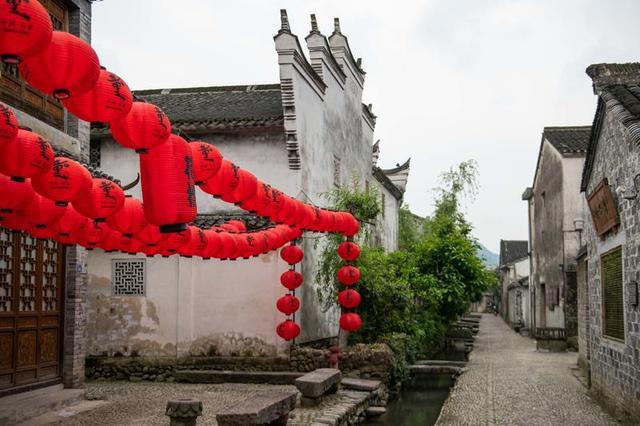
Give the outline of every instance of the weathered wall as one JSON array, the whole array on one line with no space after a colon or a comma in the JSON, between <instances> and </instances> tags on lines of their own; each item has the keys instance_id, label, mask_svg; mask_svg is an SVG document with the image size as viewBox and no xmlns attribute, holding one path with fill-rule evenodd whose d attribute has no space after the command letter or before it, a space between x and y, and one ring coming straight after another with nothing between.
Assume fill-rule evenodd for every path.
<instances>
[{"instance_id":1,"label":"weathered wall","mask_svg":"<svg viewBox=\"0 0 640 426\"><path fill-rule=\"evenodd\" d=\"M581 257L577 263L577 295L578 317L578 349L579 355L578 360L578 364L585 374L589 374L589 323L590 319L588 289L587 262L586 257Z\"/></svg>"},{"instance_id":2,"label":"weathered wall","mask_svg":"<svg viewBox=\"0 0 640 426\"><path fill-rule=\"evenodd\" d=\"M381 246L388 252L397 250L399 243L399 212L401 200L399 200L374 177L372 179L384 202L384 206L383 210L376 219L376 225L374 231L375 244Z\"/></svg>"},{"instance_id":3,"label":"weathered wall","mask_svg":"<svg viewBox=\"0 0 640 426\"><path fill-rule=\"evenodd\" d=\"M640 280L639 268L640 253L637 248L640 241L640 215L639 200L625 201L613 193L621 224L617 233L610 233L601 238L595 235L593 223L590 217L585 221L585 239L587 243L588 281L587 293L589 306L588 336L592 390L622 413L631 413L640 419L640 313L638 307L634 307L629 303L631 282ZM599 139L592 171L588 184L586 194L590 194L602 179L606 177L613 189L627 182L640 171L640 151L628 138L621 124L607 110ZM623 266L623 292L625 327L625 338L623 342L611 339L603 335L602 326L602 305L600 256L610 250L622 246Z\"/></svg>"},{"instance_id":4,"label":"weathered wall","mask_svg":"<svg viewBox=\"0 0 640 426\"><path fill-rule=\"evenodd\" d=\"M537 298L536 327L559 327L564 328L563 302L563 274L559 265L563 264L563 239L564 207L563 182L565 178L561 155L553 148L549 142L545 141L542 147L539 166L533 188L534 204L532 234L535 245L532 250L534 269L531 283L536 289ZM560 290L559 305L551 306L549 292ZM545 294L541 290L541 284L545 284Z\"/></svg>"},{"instance_id":5,"label":"weathered wall","mask_svg":"<svg viewBox=\"0 0 640 426\"><path fill-rule=\"evenodd\" d=\"M132 256L93 250L89 260L88 354L96 356L114 356L175 357L216 355L237 356L280 356L287 347L274 333L275 325L285 318L275 308L275 300L284 293L276 277L287 267L274 252L241 262L235 262L176 257L171 258ZM134 258L146 259L146 296L114 296L112 290L111 259Z\"/></svg>"}]
</instances>

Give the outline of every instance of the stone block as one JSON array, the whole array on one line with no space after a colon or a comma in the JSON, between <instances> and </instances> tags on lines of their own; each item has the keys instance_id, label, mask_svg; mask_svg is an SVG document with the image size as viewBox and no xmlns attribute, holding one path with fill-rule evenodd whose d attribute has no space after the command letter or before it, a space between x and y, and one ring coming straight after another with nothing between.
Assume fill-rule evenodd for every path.
<instances>
[{"instance_id":1,"label":"stone block","mask_svg":"<svg viewBox=\"0 0 640 426\"><path fill-rule=\"evenodd\" d=\"M219 426L234 426L279 424L286 425L288 418L290 412L295 408L297 396L297 392L275 392L263 393L225 408L216 414L216 420Z\"/></svg>"},{"instance_id":2,"label":"stone block","mask_svg":"<svg viewBox=\"0 0 640 426\"><path fill-rule=\"evenodd\" d=\"M302 394L303 396L311 398L318 398L327 393L336 389L341 377L341 372L337 369L324 368L315 370L295 380L295 385Z\"/></svg>"},{"instance_id":3,"label":"stone block","mask_svg":"<svg viewBox=\"0 0 640 426\"><path fill-rule=\"evenodd\" d=\"M365 410L365 412L367 417L374 417L379 416L387 412L385 407L370 407Z\"/></svg>"},{"instance_id":4,"label":"stone block","mask_svg":"<svg viewBox=\"0 0 640 426\"><path fill-rule=\"evenodd\" d=\"M376 390L381 386L381 382L376 380L370 380L351 378L343 378L341 382L342 386L347 389L363 391L372 392Z\"/></svg>"}]
</instances>

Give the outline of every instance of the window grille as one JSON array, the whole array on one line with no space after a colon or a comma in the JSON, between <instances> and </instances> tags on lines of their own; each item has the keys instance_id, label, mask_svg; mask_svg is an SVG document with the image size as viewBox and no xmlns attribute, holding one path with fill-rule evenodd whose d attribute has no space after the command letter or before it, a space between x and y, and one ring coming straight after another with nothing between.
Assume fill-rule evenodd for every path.
<instances>
[{"instance_id":1,"label":"window grille","mask_svg":"<svg viewBox=\"0 0 640 426\"><path fill-rule=\"evenodd\" d=\"M619 247L608 253L601 256L602 301L603 309L603 334L614 339L624 340L624 315L623 292L623 280L622 249Z\"/></svg>"},{"instance_id":2,"label":"window grille","mask_svg":"<svg viewBox=\"0 0 640 426\"><path fill-rule=\"evenodd\" d=\"M146 259L112 259L112 287L114 296L144 296L146 288Z\"/></svg>"},{"instance_id":3,"label":"window grille","mask_svg":"<svg viewBox=\"0 0 640 426\"><path fill-rule=\"evenodd\" d=\"M98 169L101 165L101 147L100 140L92 139L90 143L89 162L91 167Z\"/></svg>"}]
</instances>

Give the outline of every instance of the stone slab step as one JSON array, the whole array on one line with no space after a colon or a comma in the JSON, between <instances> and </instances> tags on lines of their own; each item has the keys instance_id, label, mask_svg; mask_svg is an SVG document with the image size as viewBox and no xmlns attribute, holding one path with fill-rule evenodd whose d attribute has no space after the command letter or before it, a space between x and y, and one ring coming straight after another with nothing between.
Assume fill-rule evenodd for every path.
<instances>
[{"instance_id":1,"label":"stone slab step","mask_svg":"<svg viewBox=\"0 0 640 426\"><path fill-rule=\"evenodd\" d=\"M285 424L289 414L295 407L298 393L294 391L282 392L275 392L267 392L257 395L226 408L216 414L216 420L219 426L241 426L277 424L274 422L282 422L278 424Z\"/></svg>"},{"instance_id":2,"label":"stone slab step","mask_svg":"<svg viewBox=\"0 0 640 426\"><path fill-rule=\"evenodd\" d=\"M309 398L318 398L328 392L337 389L337 385L341 379L341 373L339 369L326 368L322 368L303 375L295 380L295 385L303 396Z\"/></svg>"},{"instance_id":3,"label":"stone slab step","mask_svg":"<svg viewBox=\"0 0 640 426\"><path fill-rule=\"evenodd\" d=\"M174 376L176 381L190 383L240 383L263 384L286 385L293 385L298 378L304 375L304 373L296 372L265 372L261 371L257 372L235 371L203 370L176 370Z\"/></svg>"},{"instance_id":4,"label":"stone slab step","mask_svg":"<svg viewBox=\"0 0 640 426\"><path fill-rule=\"evenodd\" d=\"M9 424L17 424L52 411L55 411L81 400L85 398L85 390L81 389L66 389L60 384L35 390L7 396L0 398L0 425Z\"/></svg>"},{"instance_id":5,"label":"stone slab step","mask_svg":"<svg viewBox=\"0 0 640 426\"><path fill-rule=\"evenodd\" d=\"M449 374L453 374L458 375L462 373L467 370L465 368L461 367L442 365L430 366L432 365L410 365L409 370L410 374L415 375L428 375Z\"/></svg>"},{"instance_id":6,"label":"stone slab step","mask_svg":"<svg viewBox=\"0 0 640 426\"><path fill-rule=\"evenodd\" d=\"M343 388L352 390L372 392L380 388L381 382L376 380L368 380L364 379L350 378L347 377L342 379L341 384Z\"/></svg>"},{"instance_id":7,"label":"stone slab step","mask_svg":"<svg viewBox=\"0 0 640 426\"><path fill-rule=\"evenodd\" d=\"M376 417L386 413L386 408L384 407L368 407L365 412L367 417Z\"/></svg>"},{"instance_id":8,"label":"stone slab step","mask_svg":"<svg viewBox=\"0 0 640 426\"><path fill-rule=\"evenodd\" d=\"M111 404L111 402L100 400L81 400L55 411L49 412L30 419L23 423L18 423L17 426L40 426L63 425L72 419L76 415L102 407Z\"/></svg>"},{"instance_id":9,"label":"stone slab step","mask_svg":"<svg viewBox=\"0 0 640 426\"><path fill-rule=\"evenodd\" d=\"M447 366L464 367L467 365L467 361L459 361L439 360L419 360L414 363L417 365L424 365L443 366L441 365Z\"/></svg>"}]
</instances>

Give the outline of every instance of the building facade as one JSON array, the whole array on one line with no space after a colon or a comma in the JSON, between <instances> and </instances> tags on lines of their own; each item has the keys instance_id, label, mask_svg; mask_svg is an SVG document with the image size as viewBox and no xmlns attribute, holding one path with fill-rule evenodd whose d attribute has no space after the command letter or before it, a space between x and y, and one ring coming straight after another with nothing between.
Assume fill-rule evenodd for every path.
<instances>
[{"instance_id":1,"label":"building facade","mask_svg":"<svg viewBox=\"0 0 640 426\"><path fill-rule=\"evenodd\" d=\"M320 31L312 14L310 34L305 38L309 61L296 35L291 32L286 12L282 11L282 26L274 38L280 77L279 83L270 85L147 90L135 92L137 96L161 107L175 126L190 137L215 144L224 157L292 196L323 207L327 202L323 195L333 188L357 181L361 187L372 183L372 153L375 116L362 101L365 73L353 54L336 18L332 36L327 38ZM275 308L276 300L286 292L278 278L288 267L275 253L237 262L175 257L167 259L107 253L96 249L89 257L88 337L90 354L95 356L136 355L151 357L177 357L211 355L238 356L283 356L289 346L275 334L276 325L285 319ZM306 256L300 267L306 281L297 291L302 307L294 316L303 331L297 342L310 342L334 337L338 334L337 309L323 310L315 282L318 258L324 240L316 235L305 235L301 244ZM94 162L124 181L133 180L138 172L138 155L116 144L106 129L93 132L92 157ZM217 220L244 215L243 211L198 190L197 199L200 223L206 226ZM121 274L129 274L137 284L119 291ZM140 196L140 188L134 188L131 195ZM388 213L397 215L395 204Z\"/></svg>"},{"instance_id":2,"label":"building facade","mask_svg":"<svg viewBox=\"0 0 640 426\"><path fill-rule=\"evenodd\" d=\"M41 240L22 233L0 227L0 395L63 382L66 387L80 387L84 380L85 334L86 330L85 303L87 273L87 251L80 246L64 247L51 240ZM89 151L89 125L68 114L59 101L36 90L21 79L16 66L2 63L0 71L0 99L13 110L21 126L29 127L49 142L56 152L86 162ZM91 2L83 0L43 0L42 4L49 12L54 29L67 31L89 42L91 37Z\"/></svg>"},{"instance_id":3,"label":"building facade","mask_svg":"<svg viewBox=\"0 0 640 426\"><path fill-rule=\"evenodd\" d=\"M587 74L592 78L594 92L598 99L581 185L589 207L589 216L585 223L585 249L580 258L579 317L584 320L580 327L580 364L589 371L592 392L623 416L632 418L634 424L640 420L640 308L638 299L640 224L639 192L640 158L640 63L625 64L598 64L587 67Z\"/></svg>"},{"instance_id":4,"label":"building facade","mask_svg":"<svg viewBox=\"0 0 640 426\"><path fill-rule=\"evenodd\" d=\"M524 192L523 199L528 202L531 257L532 326L534 330L552 328L565 330L565 336L577 336L576 257L582 244L585 212L585 202L580 193L580 180L590 132L590 126L573 126L571 127L544 127L533 185Z\"/></svg>"},{"instance_id":5,"label":"building facade","mask_svg":"<svg viewBox=\"0 0 640 426\"><path fill-rule=\"evenodd\" d=\"M500 280L500 293L499 310L504 320L512 326L519 328L528 328L530 323L529 300L529 254L528 241L500 240L500 258L499 262Z\"/></svg>"},{"instance_id":6,"label":"building facade","mask_svg":"<svg viewBox=\"0 0 640 426\"><path fill-rule=\"evenodd\" d=\"M382 169L376 164L380 154L379 141L373 145L373 160L372 175L376 190L380 196L380 201L381 211L377 218L373 237L375 245L383 247L387 252L394 251L399 249L399 216L408 179L410 164L410 159L401 165L399 163L394 169Z\"/></svg>"}]
</instances>

